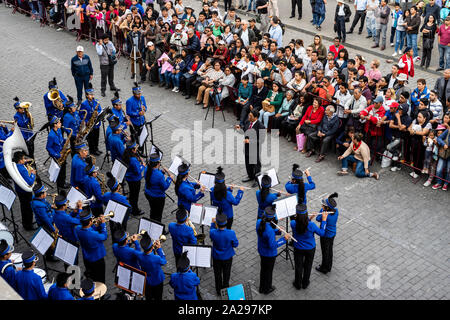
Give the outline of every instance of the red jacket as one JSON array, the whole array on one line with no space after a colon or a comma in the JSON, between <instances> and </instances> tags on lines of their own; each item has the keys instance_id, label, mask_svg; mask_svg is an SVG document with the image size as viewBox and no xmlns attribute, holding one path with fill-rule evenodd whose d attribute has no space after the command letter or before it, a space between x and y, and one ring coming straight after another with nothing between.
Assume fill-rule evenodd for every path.
<instances>
[{"instance_id":1,"label":"red jacket","mask_svg":"<svg viewBox=\"0 0 450 320\"><path fill-rule=\"evenodd\" d=\"M398 64L400 68L398 74L403 73L407 75L407 78L409 78L409 76L414 77L414 62L412 57L408 57L407 54L404 54L399 60ZM411 68L409 72L408 74L408 66L407 62L408 58L410 60Z\"/></svg>"},{"instance_id":2,"label":"red jacket","mask_svg":"<svg viewBox=\"0 0 450 320\"><path fill-rule=\"evenodd\" d=\"M320 106L319 107L316 111L317 112L313 112L313 105L309 106L305 114L301 120L299 125L303 125L306 119L311 121L311 124L316 124L317 126L321 122L324 115L324 108Z\"/></svg>"},{"instance_id":3,"label":"red jacket","mask_svg":"<svg viewBox=\"0 0 450 320\"><path fill-rule=\"evenodd\" d=\"M366 116L370 115L370 119L365 121L365 127L364 129L366 133L369 132L371 136L382 136L383 132L382 130L383 126L377 127L377 122L383 118L385 114L385 110L383 106L382 106L377 110L374 109L374 105L370 105L370 106L360 112L360 115Z\"/></svg>"},{"instance_id":4,"label":"red jacket","mask_svg":"<svg viewBox=\"0 0 450 320\"><path fill-rule=\"evenodd\" d=\"M337 49L336 48L334 44L329 47L329 51L334 53L334 58L335 60L338 56L339 51L343 49L344 47L341 43Z\"/></svg>"}]
</instances>

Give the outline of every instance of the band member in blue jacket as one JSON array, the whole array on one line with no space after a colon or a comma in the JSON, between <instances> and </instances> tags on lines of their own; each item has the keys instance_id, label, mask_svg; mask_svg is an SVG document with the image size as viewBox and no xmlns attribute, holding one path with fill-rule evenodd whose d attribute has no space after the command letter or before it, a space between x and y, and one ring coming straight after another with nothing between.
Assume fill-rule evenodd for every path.
<instances>
[{"instance_id":1,"label":"band member in blue jacket","mask_svg":"<svg viewBox=\"0 0 450 320\"><path fill-rule=\"evenodd\" d=\"M70 276L70 274L63 272L62 272L57 275L56 279L56 283L55 283L49 288L48 295L48 299L51 300L75 300L68 288L68 280Z\"/></svg>"},{"instance_id":2,"label":"band member in blue jacket","mask_svg":"<svg viewBox=\"0 0 450 320\"><path fill-rule=\"evenodd\" d=\"M88 112L84 109L80 117L80 113L81 112L77 111L77 107L74 102L72 97L68 95L68 99L64 106L66 111L63 117L63 125L65 129L66 134L69 135L70 133L70 129L72 130L72 134L70 138L70 142L71 152L72 158L75 154L75 141L79 132L82 119Z\"/></svg>"},{"instance_id":3,"label":"band member in blue jacket","mask_svg":"<svg viewBox=\"0 0 450 320\"><path fill-rule=\"evenodd\" d=\"M195 273L190 270L190 262L187 256L187 251L185 251L180 257L177 263L177 273L171 274L171 278L169 284L174 290L174 294L175 300L198 300L197 291L196 293L197 287L200 283L200 279Z\"/></svg>"},{"instance_id":4,"label":"band member in blue jacket","mask_svg":"<svg viewBox=\"0 0 450 320\"><path fill-rule=\"evenodd\" d=\"M47 116L49 121L55 116L59 118L63 118L63 110L60 110L56 108L54 102L49 99L48 95L52 89L54 90L58 90L59 96L60 99L63 106L67 101L68 100L61 90L58 89L56 78L55 77L50 81L49 82L48 87L49 91L44 94L43 98Z\"/></svg>"},{"instance_id":5,"label":"band member in blue jacket","mask_svg":"<svg viewBox=\"0 0 450 320\"><path fill-rule=\"evenodd\" d=\"M140 244L143 250L138 256L140 266L142 271L147 273L145 293L147 301L153 300L160 301L162 300L163 287L165 276L161 266L168 264L159 240L156 240L154 244L148 234L149 233L144 233L140 242ZM153 250L155 250L156 254L152 254Z\"/></svg>"},{"instance_id":6,"label":"band member in blue jacket","mask_svg":"<svg viewBox=\"0 0 450 320\"><path fill-rule=\"evenodd\" d=\"M50 203L46 200L47 194L47 188L43 184L38 182L33 188L34 196L31 205L35 218L36 222L40 227L44 227L47 231L51 232L55 232L56 230L53 224L53 220L55 212Z\"/></svg>"},{"instance_id":7,"label":"band member in blue jacket","mask_svg":"<svg viewBox=\"0 0 450 320\"><path fill-rule=\"evenodd\" d=\"M13 251L14 251L14 247L9 245L5 239L0 239L0 276L16 291L16 275L17 271L13 263L10 259Z\"/></svg>"},{"instance_id":8,"label":"band member in blue jacket","mask_svg":"<svg viewBox=\"0 0 450 320\"><path fill-rule=\"evenodd\" d=\"M131 241L128 239L129 235L119 225L114 232L113 235L114 240L113 249L114 256L116 257L117 263L121 262L140 270L140 265L138 260L138 256L141 251L141 247L137 239L137 235L131 235ZM134 244L134 250L132 247Z\"/></svg>"},{"instance_id":9,"label":"band member in blue jacket","mask_svg":"<svg viewBox=\"0 0 450 320\"><path fill-rule=\"evenodd\" d=\"M97 116L102 112L102 108L99 101L94 98L94 90L90 82L88 87L85 91L86 96L86 100L82 103L80 107L80 111L85 110L87 111L87 115L85 120L86 124L87 124L93 115L94 112L97 111ZM98 149L99 139L99 134L100 122L97 123L96 122L88 135L87 134L87 139L89 147L89 152L94 155L99 156L102 152Z\"/></svg>"},{"instance_id":10,"label":"band member in blue jacket","mask_svg":"<svg viewBox=\"0 0 450 320\"><path fill-rule=\"evenodd\" d=\"M48 296L45 291L41 277L37 274L33 270L35 266L38 259L31 249L30 251L25 251L22 255L23 265L23 269L17 272L16 277L16 290L19 295L25 300L47 300Z\"/></svg>"},{"instance_id":11,"label":"band member in blue jacket","mask_svg":"<svg viewBox=\"0 0 450 320\"><path fill-rule=\"evenodd\" d=\"M182 205L189 213L192 203L195 203L204 196L205 187L201 186L197 183L193 183L187 180L189 172L189 166L183 162L178 168L178 175L175 184L175 192L178 197L178 206ZM199 193L195 193L195 189L200 189Z\"/></svg>"},{"instance_id":12,"label":"band member in blue jacket","mask_svg":"<svg viewBox=\"0 0 450 320\"><path fill-rule=\"evenodd\" d=\"M261 219L258 219L256 225L256 230L258 238L258 250L261 260L260 282L259 293L268 294L272 292L276 289L272 284L272 277L275 261L278 253L277 248L285 244L287 239L289 239L288 235L278 241L276 239L276 235L281 235L281 233L271 222L277 223L275 216L275 210L274 206L265 207L265 212Z\"/></svg>"},{"instance_id":13,"label":"band member in blue jacket","mask_svg":"<svg viewBox=\"0 0 450 320\"><path fill-rule=\"evenodd\" d=\"M22 135L26 143L28 151L28 156L34 159L34 140L30 139L33 135L32 129L33 131L32 117L29 111L29 106L32 106L25 103L21 103L18 97L15 97L14 100L15 101L14 106L17 112L14 116L14 120L17 122L18 126L21 130Z\"/></svg>"},{"instance_id":14,"label":"band member in blue jacket","mask_svg":"<svg viewBox=\"0 0 450 320\"><path fill-rule=\"evenodd\" d=\"M306 193L311 190L315 190L315 184L312 179L310 175L309 170L304 170L307 177L308 182L304 184L303 177L303 172L297 168L299 168L299 164L293 164L292 175L291 181L287 182L285 186L286 191L291 194L297 194L298 203L302 203L306 204L307 202Z\"/></svg>"},{"instance_id":15,"label":"band member in blue jacket","mask_svg":"<svg viewBox=\"0 0 450 320\"><path fill-rule=\"evenodd\" d=\"M141 95L142 91L141 87L136 83L134 83L134 87L132 88L133 96L129 98L126 102L126 114L128 115L132 125L130 128L131 133L134 137L136 141L139 141L139 137L143 127L146 121L145 117L145 113L147 110L147 106L145 98Z\"/></svg>"},{"instance_id":16,"label":"band member in blue jacket","mask_svg":"<svg viewBox=\"0 0 450 320\"><path fill-rule=\"evenodd\" d=\"M322 212L330 212L326 218L326 225L325 234L320 237L320 241L322 254L322 261L321 265L317 266L316 269L318 271L324 273L330 272L332 267L333 251L333 244L336 233L336 228L339 212L337 208L337 204L335 198L338 198L338 193L335 192L326 198L322 200L322 207L319 214L316 218L317 221L322 221L323 216Z\"/></svg>"},{"instance_id":17,"label":"band member in blue jacket","mask_svg":"<svg viewBox=\"0 0 450 320\"><path fill-rule=\"evenodd\" d=\"M121 194L121 186L118 181L111 173L112 172L107 172L106 175L108 179L106 183L108 187L111 191L110 192L106 192L103 196L104 205L107 206L108 202L112 200L130 208L132 207L125 196ZM129 211L132 209L128 209L122 222L122 226L125 231L127 228L127 222L129 218ZM111 227L114 225L110 223Z\"/></svg>"},{"instance_id":18,"label":"band member in blue jacket","mask_svg":"<svg viewBox=\"0 0 450 320\"><path fill-rule=\"evenodd\" d=\"M144 172L145 184L145 191L144 193L149 203L150 209L150 218L157 221L161 222L162 218L162 215L165 203L165 194L166 190L170 187L171 183L174 179L174 176L165 170L161 170L161 159L159 153L152 153L150 157ZM167 172L168 177L164 177Z\"/></svg>"},{"instance_id":19,"label":"band member in blue jacket","mask_svg":"<svg viewBox=\"0 0 450 320\"><path fill-rule=\"evenodd\" d=\"M183 206L179 206L176 213L176 218L177 222L171 222L168 228L172 238L172 245L175 258L177 263L182 253L182 246L192 244L197 244L197 240L195 236L192 228L185 224L186 220L188 217L188 212Z\"/></svg>"},{"instance_id":20,"label":"band member in blue jacket","mask_svg":"<svg viewBox=\"0 0 450 320\"><path fill-rule=\"evenodd\" d=\"M282 194L278 193L271 193L270 190L272 179L267 175L263 175L262 179L261 180L261 189L256 191L256 196L258 204L258 217L256 218L260 219L264 213L264 209L269 206L272 206L273 202Z\"/></svg>"},{"instance_id":21,"label":"band member in blue jacket","mask_svg":"<svg viewBox=\"0 0 450 320\"><path fill-rule=\"evenodd\" d=\"M82 209L82 202L80 201L77 202L76 207L70 214L67 212L68 202L67 197L63 195L59 195L55 197L54 205L56 206L55 213L53 220L55 225L59 230L59 234L66 240L74 244L78 243L78 239L75 232L75 227L81 224L80 222L79 215Z\"/></svg>"},{"instance_id":22,"label":"band member in blue jacket","mask_svg":"<svg viewBox=\"0 0 450 320\"><path fill-rule=\"evenodd\" d=\"M128 167L125 177L126 182L127 181L130 191L129 200L132 207L131 215L138 216L145 213L139 208L139 198L141 183L145 166L145 164L138 153L138 145L132 140L127 142L127 146L123 156L123 161Z\"/></svg>"},{"instance_id":23,"label":"band member in blue jacket","mask_svg":"<svg viewBox=\"0 0 450 320\"><path fill-rule=\"evenodd\" d=\"M31 203L33 196L32 192L28 192L19 187L15 182L14 184L16 193L17 193L20 203L22 223L23 228L28 231L31 231L37 229L33 225L33 212L31 208ZM30 186L34 184L36 180L36 172L32 167L29 173L25 165L26 161L25 158L25 154L21 151L16 151L13 156L13 160L16 164L19 173L26 182Z\"/></svg>"},{"instance_id":24,"label":"band member in blue jacket","mask_svg":"<svg viewBox=\"0 0 450 320\"><path fill-rule=\"evenodd\" d=\"M79 240L81 247L87 276L91 278L94 281L105 283L105 261L104 259L106 252L103 242L106 240L108 235L105 222L103 215L100 216L97 225L93 225L93 217L89 210L83 210L80 216L81 226L78 226L74 229Z\"/></svg>"},{"instance_id":25,"label":"band member in blue jacket","mask_svg":"<svg viewBox=\"0 0 450 320\"><path fill-rule=\"evenodd\" d=\"M324 236L326 225L326 213L323 214L320 228L313 222L309 219L306 204L298 204L296 208L296 215L295 220L291 220L291 228L293 231L293 237L298 241L294 241L295 279L293 283L294 287L298 290L302 288L305 289L308 287L316 246L314 234L318 234L320 236Z\"/></svg>"},{"instance_id":26,"label":"band member in blue jacket","mask_svg":"<svg viewBox=\"0 0 450 320\"><path fill-rule=\"evenodd\" d=\"M212 251L213 265L215 280L215 286L217 295L220 295L221 289L229 287L229 283L232 264L232 258L235 254L234 248L238 247L239 243L234 230L227 229L227 215L219 211L219 213L212 220L210 231L210 237L212 241Z\"/></svg>"},{"instance_id":27,"label":"band member in blue jacket","mask_svg":"<svg viewBox=\"0 0 450 320\"><path fill-rule=\"evenodd\" d=\"M86 176L85 171L87 164L87 158L89 154L86 144L83 142L74 146L77 153L72 159L71 166L71 176L70 183L73 187L78 188L81 190L84 190L84 181Z\"/></svg>"},{"instance_id":28,"label":"band member in blue jacket","mask_svg":"<svg viewBox=\"0 0 450 320\"><path fill-rule=\"evenodd\" d=\"M225 182L225 175L223 172L221 167L217 167L217 172L215 176L215 186L211 190L210 194L211 198L211 202L213 206L216 206L221 209L223 213L227 215L227 229L231 229L233 222L233 205L237 206L240 202L243 196L243 192L244 188L240 187L235 198L232 193L233 189L231 186L227 189Z\"/></svg>"},{"instance_id":29,"label":"band member in blue jacket","mask_svg":"<svg viewBox=\"0 0 450 320\"><path fill-rule=\"evenodd\" d=\"M82 297L76 300L81 301L85 300L88 301L93 301L94 299L95 288L95 284L91 279L87 278L81 281L81 289L83 293L83 297Z\"/></svg>"},{"instance_id":30,"label":"band member in blue jacket","mask_svg":"<svg viewBox=\"0 0 450 320\"><path fill-rule=\"evenodd\" d=\"M125 141L124 137L122 133L123 128L121 124L120 125L118 121L111 121L109 127L110 127L112 132L111 133L107 138L108 149L109 149L111 156L112 163L114 163L115 159L119 159L122 160L123 158L124 153L125 149Z\"/></svg>"},{"instance_id":31,"label":"band member in blue jacket","mask_svg":"<svg viewBox=\"0 0 450 320\"><path fill-rule=\"evenodd\" d=\"M50 125L51 129L49 132L47 140L46 149L51 157L57 160L61 158L61 152L64 146L66 140L64 139L63 134L61 128L61 119L54 116L50 121ZM66 175L66 160L61 165L59 174L56 181L58 189L65 189L71 186L65 183Z\"/></svg>"},{"instance_id":32,"label":"band member in blue jacket","mask_svg":"<svg viewBox=\"0 0 450 320\"><path fill-rule=\"evenodd\" d=\"M103 196L101 187L100 183L98 179L98 172L99 168L92 164L88 164L85 169L86 176L84 183L85 188L85 192L88 198L95 197L95 201L91 201L90 204L91 211L94 216L97 217L103 214Z\"/></svg>"},{"instance_id":33,"label":"band member in blue jacket","mask_svg":"<svg viewBox=\"0 0 450 320\"><path fill-rule=\"evenodd\" d=\"M123 130L126 130L131 123L131 122L125 114L125 113L122 106L122 102L119 96L118 90L117 92L116 90L114 97L111 101L113 106L111 110L113 115L117 117L119 121L119 123L123 126Z\"/></svg>"}]
</instances>

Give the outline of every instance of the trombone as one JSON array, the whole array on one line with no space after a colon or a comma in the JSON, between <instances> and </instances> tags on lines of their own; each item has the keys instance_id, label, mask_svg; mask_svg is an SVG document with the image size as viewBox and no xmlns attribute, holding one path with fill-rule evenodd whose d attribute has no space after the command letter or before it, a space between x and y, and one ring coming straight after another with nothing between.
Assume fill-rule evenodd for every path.
<instances>
[{"instance_id":1,"label":"trombone","mask_svg":"<svg viewBox=\"0 0 450 320\"><path fill-rule=\"evenodd\" d=\"M115 215L113 211L111 211L106 215L102 215L98 217L92 219L93 223L97 225L98 225L103 222L101 221L104 220L104 222L109 222L114 216Z\"/></svg>"}]
</instances>

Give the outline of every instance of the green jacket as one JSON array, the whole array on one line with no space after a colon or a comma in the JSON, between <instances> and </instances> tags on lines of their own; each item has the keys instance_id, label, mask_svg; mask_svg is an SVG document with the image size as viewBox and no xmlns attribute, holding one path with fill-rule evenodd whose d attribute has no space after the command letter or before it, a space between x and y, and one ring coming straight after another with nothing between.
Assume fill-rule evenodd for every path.
<instances>
[{"instance_id":1,"label":"green jacket","mask_svg":"<svg viewBox=\"0 0 450 320\"><path fill-rule=\"evenodd\" d=\"M279 109L281 105L283 100L283 96L284 96L282 92L278 92L275 97L273 101L270 102L270 104L275 106L275 112L278 113L278 109ZM269 90L267 97L267 98L271 98L273 93L272 90Z\"/></svg>"}]
</instances>

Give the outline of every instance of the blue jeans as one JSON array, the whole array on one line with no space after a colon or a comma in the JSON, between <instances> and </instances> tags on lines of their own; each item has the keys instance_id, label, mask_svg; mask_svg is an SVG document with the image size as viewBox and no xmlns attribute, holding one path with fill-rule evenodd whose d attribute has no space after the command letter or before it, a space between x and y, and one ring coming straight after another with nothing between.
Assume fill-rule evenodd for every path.
<instances>
[{"instance_id":1,"label":"blue jeans","mask_svg":"<svg viewBox=\"0 0 450 320\"><path fill-rule=\"evenodd\" d=\"M215 99L214 101L216 106L220 106L221 104L221 93L217 93L214 98ZM210 93L209 92L211 99L213 96L213 90L211 90Z\"/></svg>"},{"instance_id":2,"label":"blue jeans","mask_svg":"<svg viewBox=\"0 0 450 320\"><path fill-rule=\"evenodd\" d=\"M166 86L170 86L171 82L171 73L172 75L171 71L166 71L164 74L164 82Z\"/></svg>"},{"instance_id":3,"label":"blue jeans","mask_svg":"<svg viewBox=\"0 0 450 320\"><path fill-rule=\"evenodd\" d=\"M418 34L407 34L407 46L413 48L413 52L414 52L413 56L416 57L418 56L417 39Z\"/></svg>"},{"instance_id":4,"label":"blue jeans","mask_svg":"<svg viewBox=\"0 0 450 320\"><path fill-rule=\"evenodd\" d=\"M403 48L404 40L406 33L406 31L402 31L396 30L396 39L395 48L395 52L401 51Z\"/></svg>"},{"instance_id":5,"label":"blue jeans","mask_svg":"<svg viewBox=\"0 0 450 320\"><path fill-rule=\"evenodd\" d=\"M313 25L320 26L323 22L325 19L325 15L322 15L314 13L313 16Z\"/></svg>"},{"instance_id":6,"label":"blue jeans","mask_svg":"<svg viewBox=\"0 0 450 320\"><path fill-rule=\"evenodd\" d=\"M176 74L172 74L171 81L172 79L172 85L173 83L174 87L178 87L179 89L180 83L180 79L182 75L182 73L180 72Z\"/></svg>"},{"instance_id":7,"label":"blue jeans","mask_svg":"<svg viewBox=\"0 0 450 320\"><path fill-rule=\"evenodd\" d=\"M440 179L438 178L442 178L448 181L450 180L450 158L445 159L439 158L438 161L436 173L436 176L438 176L437 181L438 184L442 184L443 181ZM444 185L448 185L448 183L444 181ZM446 172L444 172L444 167L446 167Z\"/></svg>"},{"instance_id":8,"label":"blue jeans","mask_svg":"<svg viewBox=\"0 0 450 320\"><path fill-rule=\"evenodd\" d=\"M260 113L260 118L263 119L263 123L266 128L268 128L268 124L270 116L271 116L275 115L275 112L269 112L271 113L261 110Z\"/></svg>"},{"instance_id":9,"label":"blue jeans","mask_svg":"<svg viewBox=\"0 0 450 320\"><path fill-rule=\"evenodd\" d=\"M367 17L366 20L366 27L368 34L368 36L375 37L376 37L376 20L375 16L371 16L373 17Z\"/></svg>"},{"instance_id":10,"label":"blue jeans","mask_svg":"<svg viewBox=\"0 0 450 320\"><path fill-rule=\"evenodd\" d=\"M355 175L360 178L369 177L369 175L365 173L364 164L362 161L356 159L353 155L350 155L343 159L342 160L342 169L348 170L348 164L351 163L356 163L356 168Z\"/></svg>"},{"instance_id":11,"label":"blue jeans","mask_svg":"<svg viewBox=\"0 0 450 320\"><path fill-rule=\"evenodd\" d=\"M255 11L256 9L256 0L249 0L248 6L247 10L252 10ZM253 2L253 8L251 9L251 6Z\"/></svg>"},{"instance_id":12,"label":"blue jeans","mask_svg":"<svg viewBox=\"0 0 450 320\"><path fill-rule=\"evenodd\" d=\"M439 42L438 46L440 58L439 56L439 68L447 69L450 68L450 47L442 45ZM445 64L444 62L445 60Z\"/></svg>"}]
</instances>

